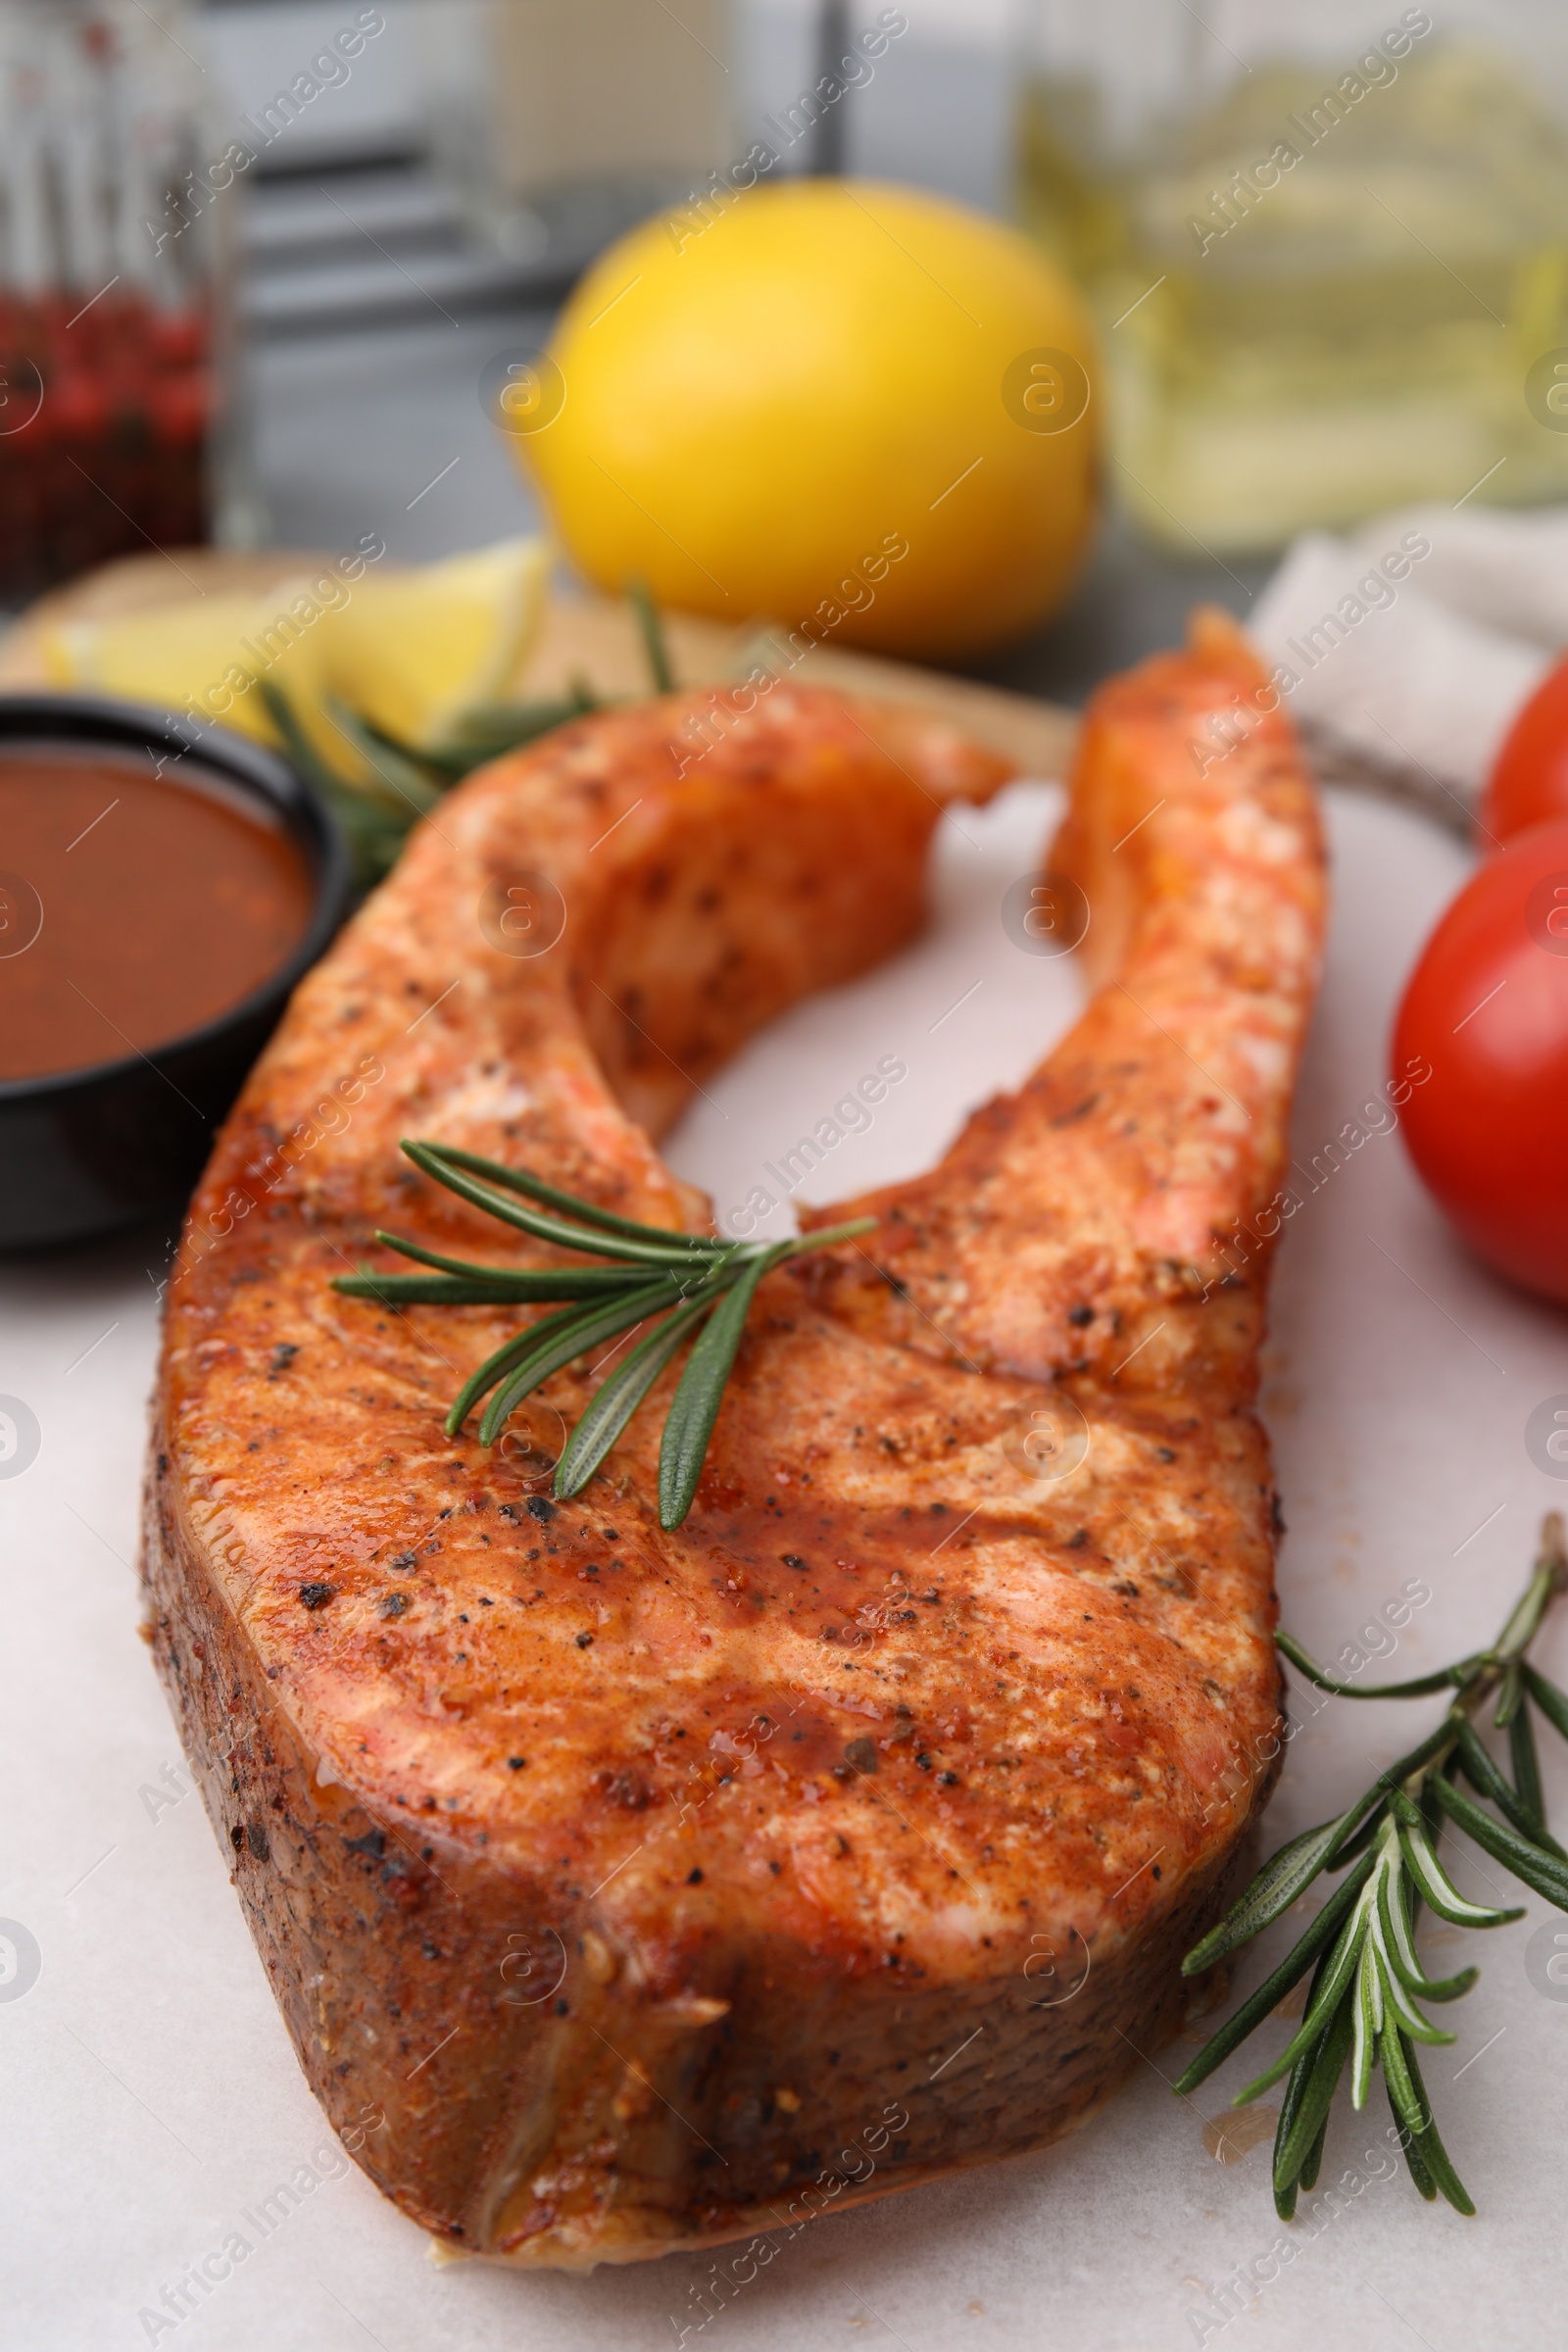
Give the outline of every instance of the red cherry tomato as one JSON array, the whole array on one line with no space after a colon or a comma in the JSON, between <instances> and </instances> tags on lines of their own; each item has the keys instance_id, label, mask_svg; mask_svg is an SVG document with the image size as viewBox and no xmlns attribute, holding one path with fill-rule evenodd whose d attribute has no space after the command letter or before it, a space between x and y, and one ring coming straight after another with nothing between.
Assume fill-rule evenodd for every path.
<instances>
[{"instance_id":1,"label":"red cherry tomato","mask_svg":"<svg viewBox=\"0 0 1568 2352\"><path fill-rule=\"evenodd\" d=\"M1396 1023L1392 1056L1396 1077L1427 1064L1431 1077L1414 1085L1402 1111L1407 1148L1428 1188L1478 1255L1525 1288L1568 1303L1568 815L1524 832L1477 871L1440 921L1411 976Z\"/></svg>"},{"instance_id":2,"label":"red cherry tomato","mask_svg":"<svg viewBox=\"0 0 1568 2352\"><path fill-rule=\"evenodd\" d=\"M1552 669L1521 708L1495 760L1478 811L1478 838L1485 848L1505 844L1524 829L1551 818L1568 816L1568 663L1567 660Z\"/></svg>"}]
</instances>

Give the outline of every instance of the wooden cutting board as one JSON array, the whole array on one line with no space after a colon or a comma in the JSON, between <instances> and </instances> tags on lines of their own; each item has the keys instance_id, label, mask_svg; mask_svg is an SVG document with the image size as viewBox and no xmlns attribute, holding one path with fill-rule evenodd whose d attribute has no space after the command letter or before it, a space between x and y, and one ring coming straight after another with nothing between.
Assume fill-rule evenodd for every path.
<instances>
[{"instance_id":1,"label":"wooden cutting board","mask_svg":"<svg viewBox=\"0 0 1568 2352\"><path fill-rule=\"evenodd\" d=\"M189 600L193 593L265 592L319 568L327 559L306 550L280 549L242 553L198 549L119 559L47 595L24 613L0 641L0 690L16 692L52 684L43 655L44 630L53 624L149 612ZM1016 761L1023 772L1046 779L1063 775L1077 731L1075 714L1048 704L920 667L825 644L814 645L790 674L798 679L931 710ZM634 615L622 601L584 594L553 595L540 640L527 669L523 690L540 698L566 691L576 675L604 694L647 692L647 666ZM736 628L695 616L671 612L664 625L676 677L684 684L723 683L746 666L740 658L763 631L761 620Z\"/></svg>"}]
</instances>

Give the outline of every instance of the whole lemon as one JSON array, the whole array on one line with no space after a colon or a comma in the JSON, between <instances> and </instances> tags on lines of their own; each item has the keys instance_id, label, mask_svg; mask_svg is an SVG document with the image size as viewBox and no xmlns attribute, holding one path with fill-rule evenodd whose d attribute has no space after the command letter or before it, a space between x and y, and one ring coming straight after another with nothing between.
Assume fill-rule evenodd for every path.
<instances>
[{"instance_id":1,"label":"whole lemon","mask_svg":"<svg viewBox=\"0 0 1568 2352\"><path fill-rule=\"evenodd\" d=\"M1059 605L1083 553L1095 513L1097 413L1091 395L1093 345L1086 311L1069 283L1019 235L967 209L925 194L875 183L808 179L761 185L648 221L610 249L573 292L543 365L500 404L566 549L589 579L612 592L641 575L661 602L742 622L759 614L881 651L916 657L958 657L1021 634Z\"/></svg>"}]
</instances>

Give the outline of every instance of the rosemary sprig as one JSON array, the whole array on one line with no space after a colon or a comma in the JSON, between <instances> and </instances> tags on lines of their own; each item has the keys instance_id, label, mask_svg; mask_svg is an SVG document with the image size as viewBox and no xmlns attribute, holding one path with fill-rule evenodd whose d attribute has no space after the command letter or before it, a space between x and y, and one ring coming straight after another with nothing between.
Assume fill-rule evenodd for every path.
<instances>
[{"instance_id":1,"label":"rosemary sprig","mask_svg":"<svg viewBox=\"0 0 1568 2352\"><path fill-rule=\"evenodd\" d=\"M552 1186L533 1174L441 1144L404 1141L401 1149L422 1173L495 1218L538 1240L612 1263L513 1269L453 1258L381 1230L375 1239L428 1271L389 1275L365 1266L332 1282L338 1292L395 1307L417 1303L459 1306L563 1300L571 1302L528 1325L492 1352L464 1385L445 1421L446 1433L456 1437L481 1398L490 1397L478 1426L480 1443L494 1445L515 1406L556 1371L645 1323L653 1328L596 1391L558 1462L553 1490L563 1500L582 1491L615 1444L659 1375L688 1339L696 1341L665 1419L660 1462L660 1518L666 1531L680 1526L691 1507L755 1292L765 1274L785 1259L867 1232L877 1220L866 1216L780 1243L742 1244L637 1223Z\"/></svg>"},{"instance_id":2,"label":"rosemary sprig","mask_svg":"<svg viewBox=\"0 0 1568 2352\"><path fill-rule=\"evenodd\" d=\"M571 677L565 696L471 708L461 715L447 741L416 749L328 693L320 700L320 712L367 773L357 782L348 781L318 750L291 697L272 679L260 680L261 697L288 756L321 793L348 841L359 886L366 891L385 876L398 858L414 822L430 811L445 792L478 767L594 710L628 698L604 698L579 674ZM646 582L636 578L626 585L654 694L671 692L674 681L662 618Z\"/></svg>"},{"instance_id":3,"label":"rosemary sprig","mask_svg":"<svg viewBox=\"0 0 1568 2352\"><path fill-rule=\"evenodd\" d=\"M665 694L673 691L675 682L662 619L647 581L638 575L626 582L625 594L635 612L655 693Z\"/></svg>"},{"instance_id":4,"label":"rosemary sprig","mask_svg":"<svg viewBox=\"0 0 1568 2352\"><path fill-rule=\"evenodd\" d=\"M1310 1682L1337 1695L1365 1699L1415 1696L1450 1688L1455 1693L1440 1724L1342 1814L1292 1840L1268 1861L1219 1925L1185 1957L1183 1974L1199 1974L1246 1943L1282 1915L1323 1870L1352 1866L1304 1935L1186 2070L1174 2087L1183 2096L1196 2089L1252 2032L1315 1963L1301 2026L1276 2060L1234 2097L1241 2106L1289 2076L1275 2140L1272 2189L1281 2219L1292 2219L1299 2192L1315 2184L1334 2092L1348 2063L1352 2107L1361 2109L1379 2068L1412 2179L1428 2202L1440 2193L1462 2214L1475 2210L1439 2135L1416 2058L1416 2044L1453 2041L1419 2006L1453 2000L1471 1989L1476 1968L1436 1982L1424 1976L1412 1935L1421 1903L1457 1927L1492 1928L1520 1917L1521 1910L1473 1904L1456 1890L1436 1852L1446 1820L1535 1892L1568 1912L1568 1854L1546 1831L1530 1706L1568 1739L1568 1699L1525 1656L1551 1600L1568 1588L1568 1556L1560 1513L1544 1521L1541 1549L1530 1583L1492 1646L1406 1683L1361 1688L1328 1675L1289 1634L1276 1635L1277 1645ZM1500 1693L1493 1722L1509 1733L1511 1782L1488 1752L1473 1720L1494 1691ZM1461 1775L1501 1820L1456 1786Z\"/></svg>"}]
</instances>

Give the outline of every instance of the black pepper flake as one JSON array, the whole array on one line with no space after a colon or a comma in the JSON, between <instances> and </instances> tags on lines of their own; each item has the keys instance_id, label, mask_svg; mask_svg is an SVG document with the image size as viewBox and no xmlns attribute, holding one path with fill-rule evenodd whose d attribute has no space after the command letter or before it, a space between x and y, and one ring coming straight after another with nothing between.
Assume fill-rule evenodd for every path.
<instances>
[{"instance_id":1,"label":"black pepper flake","mask_svg":"<svg viewBox=\"0 0 1568 2352\"><path fill-rule=\"evenodd\" d=\"M874 1743L869 1737L862 1736L852 1740L847 1743L844 1751L846 1761L861 1774L875 1774L878 1769L878 1759Z\"/></svg>"},{"instance_id":2,"label":"black pepper flake","mask_svg":"<svg viewBox=\"0 0 1568 2352\"><path fill-rule=\"evenodd\" d=\"M299 1599L307 1609L317 1610L328 1603L334 1596L337 1588L322 1582L304 1583L299 1589Z\"/></svg>"},{"instance_id":3,"label":"black pepper flake","mask_svg":"<svg viewBox=\"0 0 1568 2352\"><path fill-rule=\"evenodd\" d=\"M407 1550L393 1558L388 1564L393 1571L405 1571L414 1569L416 1564L416 1554L411 1550Z\"/></svg>"},{"instance_id":4,"label":"black pepper flake","mask_svg":"<svg viewBox=\"0 0 1568 2352\"><path fill-rule=\"evenodd\" d=\"M689 1872L686 1883L693 1886L703 1883L704 1873L701 1867L695 1867Z\"/></svg>"},{"instance_id":5,"label":"black pepper flake","mask_svg":"<svg viewBox=\"0 0 1568 2352\"><path fill-rule=\"evenodd\" d=\"M298 1347L293 1344L284 1343L277 1346L272 1349L270 1369L268 1376L270 1380L276 1379L280 1373L288 1367L299 1351Z\"/></svg>"},{"instance_id":6,"label":"black pepper flake","mask_svg":"<svg viewBox=\"0 0 1568 2352\"><path fill-rule=\"evenodd\" d=\"M783 1564L793 1570L805 1572L808 1568L808 1563L805 1558L795 1552L786 1552L780 1555Z\"/></svg>"},{"instance_id":7,"label":"black pepper flake","mask_svg":"<svg viewBox=\"0 0 1568 2352\"><path fill-rule=\"evenodd\" d=\"M594 1640L593 1632L582 1632L575 1639L576 1646L583 1649L592 1644Z\"/></svg>"},{"instance_id":8,"label":"black pepper flake","mask_svg":"<svg viewBox=\"0 0 1568 2352\"><path fill-rule=\"evenodd\" d=\"M556 1505L543 1495L535 1495L527 1498L525 1507L532 1516L543 1522L549 1522L557 1516Z\"/></svg>"},{"instance_id":9,"label":"black pepper flake","mask_svg":"<svg viewBox=\"0 0 1568 2352\"><path fill-rule=\"evenodd\" d=\"M942 1772L938 1777L939 1785L951 1786L958 1786L958 1776L951 1770Z\"/></svg>"},{"instance_id":10,"label":"black pepper flake","mask_svg":"<svg viewBox=\"0 0 1568 2352\"><path fill-rule=\"evenodd\" d=\"M351 1850L357 1851L378 1860L385 1852L385 1835L378 1829L372 1829L359 1838L344 1838L345 1845Z\"/></svg>"},{"instance_id":11,"label":"black pepper flake","mask_svg":"<svg viewBox=\"0 0 1568 2352\"><path fill-rule=\"evenodd\" d=\"M1068 1313L1067 1320L1073 1326L1083 1328L1093 1322L1095 1314L1094 1306L1085 1303L1074 1306Z\"/></svg>"},{"instance_id":12,"label":"black pepper flake","mask_svg":"<svg viewBox=\"0 0 1568 2352\"><path fill-rule=\"evenodd\" d=\"M915 1761L918 1768L929 1771L932 1767L933 1760L929 1753L923 1751L916 1754Z\"/></svg>"},{"instance_id":13,"label":"black pepper flake","mask_svg":"<svg viewBox=\"0 0 1568 2352\"><path fill-rule=\"evenodd\" d=\"M512 1756L507 1759L508 1768L514 1772L522 1770L526 1767L527 1759L521 1756Z\"/></svg>"},{"instance_id":14,"label":"black pepper flake","mask_svg":"<svg viewBox=\"0 0 1568 2352\"><path fill-rule=\"evenodd\" d=\"M410 1604L407 1595L401 1592L394 1592L383 1597L379 1605L379 1614L384 1619L396 1619L406 1612Z\"/></svg>"}]
</instances>

